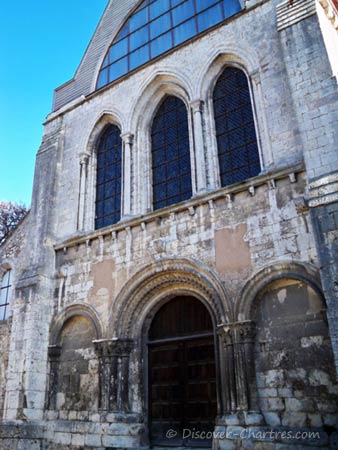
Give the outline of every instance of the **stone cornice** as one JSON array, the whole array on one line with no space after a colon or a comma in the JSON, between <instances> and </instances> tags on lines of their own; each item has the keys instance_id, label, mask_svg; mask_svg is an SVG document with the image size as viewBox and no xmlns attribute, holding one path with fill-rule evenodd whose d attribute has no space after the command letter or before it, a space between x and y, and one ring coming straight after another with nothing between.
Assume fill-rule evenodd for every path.
<instances>
[{"instance_id":1,"label":"stone cornice","mask_svg":"<svg viewBox=\"0 0 338 450\"><path fill-rule=\"evenodd\" d=\"M292 166L287 167L267 173L262 173L261 175L243 182L239 183L197 196L181 203L129 219L107 227L84 234L74 236L62 242L58 243L54 246L55 251L66 250L69 248L83 244L90 246L92 241L96 239L101 239L105 236L111 235L114 239L118 233L138 226L145 227L147 223L160 220L169 217L173 214L188 211L190 215L195 213L195 208L204 204L209 204L220 199L225 198L229 201L233 201L237 194L247 191L251 195L255 195L255 190L262 185L266 185L270 186L272 181L274 185L276 181L289 178L290 183L296 182L296 174L304 172L304 167L303 163L299 163Z\"/></svg>"}]
</instances>

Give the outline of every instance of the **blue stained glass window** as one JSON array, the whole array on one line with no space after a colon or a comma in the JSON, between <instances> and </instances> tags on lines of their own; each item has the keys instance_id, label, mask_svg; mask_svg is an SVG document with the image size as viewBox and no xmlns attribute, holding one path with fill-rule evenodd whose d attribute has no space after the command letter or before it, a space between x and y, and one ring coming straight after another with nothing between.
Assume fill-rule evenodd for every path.
<instances>
[{"instance_id":1,"label":"blue stained glass window","mask_svg":"<svg viewBox=\"0 0 338 450\"><path fill-rule=\"evenodd\" d=\"M238 68L228 67L223 71L216 84L213 95L214 111L221 181L222 186L244 181L248 178L258 175L260 171L260 165L258 147L248 81L244 72Z\"/></svg>"},{"instance_id":2,"label":"blue stained glass window","mask_svg":"<svg viewBox=\"0 0 338 450\"><path fill-rule=\"evenodd\" d=\"M196 26L195 19L192 19L179 26L174 29L174 45L178 45L183 42L196 35Z\"/></svg>"},{"instance_id":3,"label":"blue stained glass window","mask_svg":"<svg viewBox=\"0 0 338 450\"><path fill-rule=\"evenodd\" d=\"M109 74L113 74L111 73L118 74L120 77L128 72L128 61L126 57L124 57L111 65L109 68Z\"/></svg>"},{"instance_id":4,"label":"blue stained glass window","mask_svg":"<svg viewBox=\"0 0 338 450\"><path fill-rule=\"evenodd\" d=\"M150 4L149 9L150 15L150 19L154 19L154 18L158 17L169 10L171 6L170 4L170 0L156 0Z\"/></svg>"},{"instance_id":5,"label":"blue stained glass window","mask_svg":"<svg viewBox=\"0 0 338 450\"><path fill-rule=\"evenodd\" d=\"M222 4L218 3L217 4L201 13L198 16L198 28L199 32L205 31L206 30L212 26L217 24L218 23L218 19L222 14L222 10L221 5Z\"/></svg>"},{"instance_id":6,"label":"blue stained glass window","mask_svg":"<svg viewBox=\"0 0 338 450\"><path fill-rule=\"evenodd\" d=\"M144 25L148 23L148 9L147 7L142 9L130 17L129 26L130 32L136 30Z\"/></svg>"},{"instance_id":7,"label":"blue stained glass window","mask_svg":"<svg viewBox=\"0 0 338 450\"><path fill-rule=\"evenodd\" d=\"M169 95L162 103L153 121L151 137L152 145L152 166L153 188L153 206L154 210L188 199L192 196L191 173L189 139L187 110L183 102L179 99Z\"/></svg>"},{"instance_id":8,"label":"blue stained glass window","mask_svg":"<svg viewBox=\"0 0 338 450\"><path fill-rule=\"evenodd\" d=\"M129 71L136 69L152 59L179 45L240 11L241 7L239 0L145 0L128 18L112 43L100 71L97 82L98 89L121 77ZM127 63L122 70L121 65L115 63L123 58ZM138 52L134 50L143 48ZM110 69L105 71L106 66Z\"/></svg>"},{"instance_id":9,"label":"blue stained glass window","mask_svg":"<svg viewBox=\"0 0 338 450\"><path fill-rule=\"evenodd\" d=\"M170 49L172 46L172 33L170 32L160 36L160 37L156 39L151 42L151 58L154 58L159 55Z\"/></svg>"},{"instance_id":10,"label":"blue stained glass window","mask_svg":"<svg viewBox=\"0 0 338 450\"><path fill-rule=\"evenodd\" d=\"M164 32L169 30L171 26L170 15L169 13L168 13L161 16L150 23L150 35L151 39L152 39L160 35Z\"/></svg>"},{"instance_id":11,"label":"blue stained glass window","mask_svg":"<svg viewBox=\"0 0 338 450\"><path fill-rule=\"evenodd\" d=\"M176 25L181 23L195 15L194 0L187 0L184 2L179 4L174 9L173 7L172 13L173 21Z\"/></svg>"},{"instance_id":12,"label":"blue stained glass window","mask_svg":"<svg viewBox=\"0 0 338 450\"><path fill-rule=\"evenodd\" d=\"M116 223L120 220L121 202L121 182L122 160L122 140L120 136L120 130L116 125L111 125L104 130L97 149L97 163L96 203L95 226L96 229Z\"/></svg>"},{"instance_id":13,"label":"blue stained glass window","mask_svg":"<svg viewBox=\"0 0 338 450\"><path fill-rule=\"evenodd\" d=\"M147 45L142 47L130 54L130 68L131 70L141 65L149 59L149 49Z\"/></svg>"}]
</instances>

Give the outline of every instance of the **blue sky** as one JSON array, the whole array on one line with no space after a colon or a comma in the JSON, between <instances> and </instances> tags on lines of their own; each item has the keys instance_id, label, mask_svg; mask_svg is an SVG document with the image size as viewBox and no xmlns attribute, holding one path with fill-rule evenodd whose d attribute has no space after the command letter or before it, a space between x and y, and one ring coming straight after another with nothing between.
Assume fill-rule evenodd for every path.
<instances>
[{"instance_id":1,"label":"blue sky","mask_svg":"<svg viewBox=\"0 0 338 450\"><path fill-rule=\"evenodd\" d=\"M36 0L32 2L18 0L14 2L3 2L0 11L0 155L1 170L0 175L0 200L21 201L30 205L35 160L35 156L41 141L43 130L42 124L46 116L51 110L54 88L62 84L72 78L107 3L107 0L60 0L56 1Z\"/></svg>"}]
</instances>

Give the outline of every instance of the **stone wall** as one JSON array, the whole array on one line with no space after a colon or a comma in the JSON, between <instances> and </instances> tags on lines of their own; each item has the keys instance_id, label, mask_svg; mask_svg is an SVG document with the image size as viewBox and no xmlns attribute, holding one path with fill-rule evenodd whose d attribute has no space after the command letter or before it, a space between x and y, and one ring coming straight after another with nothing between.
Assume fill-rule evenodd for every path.
<instances>
[{"instance_id":1,"label":"stone wall","mask_svg":"<svg viewBox=\"0 0 338 450\"><path fill-rule=\"evenodd\" d=\"M6 320L6 322L0 324L0 340L1 344L0 351L0 420L2 417L5 397L5 390L7 378L8 357L9 341L9 324Z\"/></svg>"},{"instance_id":2,"label":"stone wall","mask_svg":"<svg viewBox=\"0 0 338 450\"><path fill-rule=\"evenodd\" d=\"M273 283L266 288L265 292L261 293L256 305L255 321L257 329L255 358L256 364L259 402L267 424L271 426L281 425L292 427L311 427L334 426L338 421L338 387L336 379L332 349L329 337L324 305L323 300L310 286L296 280L285 279Z\"/></svg>"}]
</instances>

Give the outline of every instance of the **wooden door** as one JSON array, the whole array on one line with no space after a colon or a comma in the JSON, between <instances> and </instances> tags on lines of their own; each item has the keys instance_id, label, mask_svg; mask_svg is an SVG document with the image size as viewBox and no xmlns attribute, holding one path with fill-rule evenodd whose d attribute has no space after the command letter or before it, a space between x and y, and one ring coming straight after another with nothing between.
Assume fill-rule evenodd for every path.
<instances>
[{"instance_id":1,"label":"wooden door","mask_svg":"<svg viewBox=\"0 0 338 450\"><path fill-rule=\"evenodd\" d=\"M152 445L211 447L211 439L197 438L196 432L205 433L213 431L215 418L217 413L216 380L214 338L212 322L208 311L200 301L192 297L177 297L166 304L158 311L152 323L149 334L148 350L149 358L149 413L150 437Z\"/></svg>"}]
</instances>

